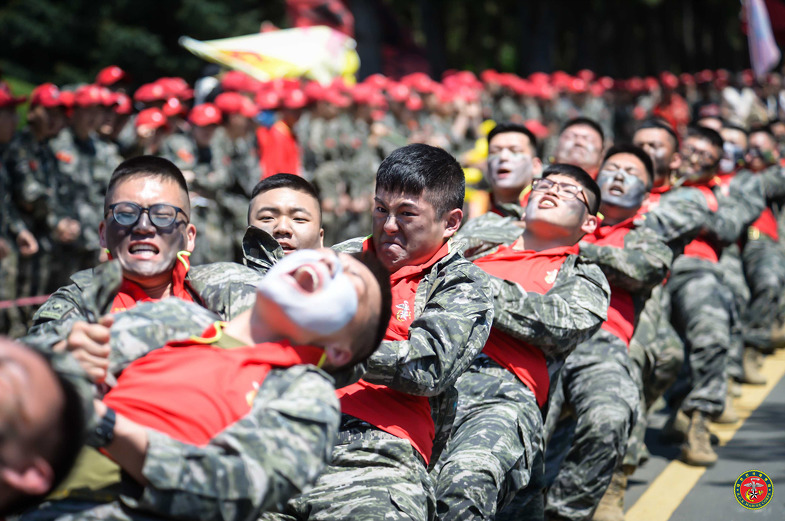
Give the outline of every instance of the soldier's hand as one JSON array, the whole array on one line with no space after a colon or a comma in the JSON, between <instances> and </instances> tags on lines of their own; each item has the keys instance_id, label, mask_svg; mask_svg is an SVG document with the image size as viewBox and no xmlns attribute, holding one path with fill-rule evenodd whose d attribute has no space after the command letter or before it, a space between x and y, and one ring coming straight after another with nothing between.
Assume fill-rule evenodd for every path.
<instances>
[{"instance_id":1,"label":"soldier's hand","mask_svg":"<svg viewBox=\"0 0 785 521\"><path fill-rule=\"evenodd\" d=\"M8 243L8 242L1 238L0 239L0 259L2 259L6 257L10 252L10 247Z\"/></svg>"},{"instance_id":2,"label":"soldier's hand","mask_svg":"<svg viewBox=\"0 0 785 521\"><path fill-rule=\"evenodd\" d=\"M106 379L109 363L110 343L110 330L115 318L111 315L105 315L99 319L99 323L90 323L81 321L74 324L68 337L54 346L55 351L67 351L71 353L94 383L101 383Z\"/></svg>"},{"instance_id":3,"label":"soldier's hand","mask_svg":"<svg viewBox=\"0 0 785 521\"><path fill-rule=\"evenodd\" d=\"M22 230L17 236L16 241L21 255L25 257L31 256L38 252L39 248L39 244L33 234L28 230Z\"/></svg>"}]
</instances>

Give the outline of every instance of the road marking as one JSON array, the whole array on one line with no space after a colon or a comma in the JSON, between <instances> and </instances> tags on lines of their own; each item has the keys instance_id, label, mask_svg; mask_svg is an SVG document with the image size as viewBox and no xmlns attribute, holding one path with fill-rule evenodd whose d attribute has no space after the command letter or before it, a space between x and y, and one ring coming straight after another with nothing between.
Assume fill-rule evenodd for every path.
<instances>
[{"instance_id":1,"label":"road marking","mask_svg":"<svg viewBox=\"0 0 785 521\"><path fill-rule=\"evenodd\" d=\"M673 461L662 471L633 506L625 514L624 521L667 521L705 472L706 468L689 466L679 461ZM785 374L785 350L781 349L766 358L760 372L767 378L767 384L763 386L742 385L742 396L736 399L734 403L741 419L737 423L729 425L711 424L711 429L720 438L720 445L727 444L748 418L761 404Z\"/></svg>"}]
</instances>

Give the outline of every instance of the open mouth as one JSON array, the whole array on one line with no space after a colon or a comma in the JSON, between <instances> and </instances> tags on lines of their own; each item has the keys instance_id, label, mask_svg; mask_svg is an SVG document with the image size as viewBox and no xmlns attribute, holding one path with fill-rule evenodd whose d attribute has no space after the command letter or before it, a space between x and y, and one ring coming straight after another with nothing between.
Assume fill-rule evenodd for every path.
<instances>
[{"instance_id":1,"label":"open mouth","mask_svg":"<svg viewBox=\"0 0 785 521\"><path fill-rule=\"evenodd\" d=\"M556 201L551 197L549 196L543 196L540 200L538 206L538 208L555 208L557 205Z\"/></svg>"},{"instance_id":2,"label":"open mouth","mask_svg":"<svg viewBox=\"0 0 785 521\"><path fill-rule=\"evenodd\" d=\"M297 268L290 274L297 288L304 293L313 293L322 288L330 277L329 268L323 263L308 263Z\"/></svg>"},{"instance_id":3,"label":"open mouth","mask_svg":"<svg viewBox=\"0 0 785 521\"><path fill-rule=\"evenodd\" d=\"M624 195L625 191L624 191L623 187L622 187L618 185L612 185L608 190L610 194L617 195Z\"/></svg>"},{"instance_id":4,"label":"open mouth","mask_svg":"<svg viewBox=\"0 0 785 521\"><path fill-rule=\"evenodd\" d=\"M159 253L159 249L155 245L148 243L136 243L131 245L128 250L130 254L140 257L153 257Z\"/></svg>"}]
</instances>

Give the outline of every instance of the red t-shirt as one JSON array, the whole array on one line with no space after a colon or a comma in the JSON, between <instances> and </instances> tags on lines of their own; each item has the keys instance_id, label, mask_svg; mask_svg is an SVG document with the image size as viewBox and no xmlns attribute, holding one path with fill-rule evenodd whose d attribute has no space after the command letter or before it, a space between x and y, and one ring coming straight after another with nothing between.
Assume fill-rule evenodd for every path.
<instances>
[{"instance_id":1,"label":"red t-shirt","mask_svg":"<svg viewBox=\"0 0 785 521\"><path fill-rule=\"evenodd\" d=\"M600 327L620 338L628 347L634 331L635 317L635 308L632 296L628 291L611 285L611 298L608 311L608 318ZM618 248L624 248L624 238L634 227L633 223L637 216L631 218L611 226L598 226L594 234L584 236L583 240L600 246L606 246Z\"/></svg>"},{"instance_id":2,"label":"red t-shirt","mask_svg":"<svg viewBox=\"0 0 785 521\"><path fill-rule=\"evenodd\" d=\"M213 345L221 336L220 325L209 326L201 338L169 343L130 364L119 377L117 385L103 399L104 403L122 415L142 425L158 430L180 441L202 446L228 426L247 414L259 388L271 369L309 363L316 365L324 354L323 348L308 346L292 346L287 343L266 343L231 349L224 349Z\"/></svg>"},{"instance_id":3,"label":"red t-shirt","mask_svg":"<svg viewBox=\"0 0 785 521\"><path fill-rule=\"evenodd\" d=\"M431 414L430 402L427 397L411 395L361 380L355 384L344 387L336 391L341 403L342 412L369 423L384 431L410 441L411 445L425 458L426 463L430 461L435 433L435 427ZM404 341L409 339L409 329L414 319L415 296L418 287L428 269L449 253L449 247L446 243L425 263L415 266L404 266L390 276L392 295L392 316L384 339L391 341ZM367 238L363 246L364 251L373 251L373 243Z\"/></svg>"},{"instance_id":4,"label":"red t-shirt","mask_svg":"<svg viewBox=\"0 0 785 521\"><path fill-rule=\"evenodd\" d=\"M489 274L498 278L518 283L528 292L544 294L552 288L560 269L569 254L578 254L579 246L555 248L537 252L530 250L518 251L509 246L502 246L494 253L476 260L475 264ZM540 408L544 405L548 396L550 380L545 356L539 348L493 328L483 350L486 355L511 372L534 393Z\"/></svg>"},{"instance_id":5,"label":"red t-shirt","mask_svg":"<svg viewBox=\"0 0 785 521\"><path fill-rule=\"evenodd\" d=\"M714 263L718 262L721 251L711 242L702 236L698 236L685 246L683 254L688 257L702 258L710 261ZM717 198L712 189L712 187L722 184L723 181L729 182L730 176L724 176L728 179L722 179L717 177L703 184L689 185L701 191L711 211L716 212L719 206Z\"/></svg>"},{"instance_id":6,"label":"red t-shirt","mask_svg":"<svg viewBox=\"0 0 785 521\"><path fill-rule=\"evenodd\" d=\"M115 313L125 311L134 307L140 302L153 302L158 300L149 297L139 285L127 279L124 279L113 301L111 313ZM184 254L179 252L172 273L172 296L191 302L195 301L188 290L185 278L190 266L189 254Z\"/></svg>"}]
</instances>

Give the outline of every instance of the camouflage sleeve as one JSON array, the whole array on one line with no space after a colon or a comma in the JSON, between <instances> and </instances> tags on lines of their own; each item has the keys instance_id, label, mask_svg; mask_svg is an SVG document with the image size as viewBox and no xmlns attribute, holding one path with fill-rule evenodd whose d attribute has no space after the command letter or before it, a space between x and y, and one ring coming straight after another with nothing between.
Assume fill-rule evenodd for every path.
<instances>
[{"instance_id":1,"label":"camouflage sleeve","mask_svg":"<svg viewBox=\"0 0 785 521\"><path fill-rule=\"evenodd\" d=\"M609 284L631 292L646 292L661 282L667 274L673 259L673 252L651 228L641 227L629 231L624 239L624 248L605 246L584 242L580 242L580 255L600 266L607 277Z\"/></svg>"},{"instance_id":2,"label":"camouflage sleeve","mask_svg":"<svg viewBox=\"0 0 785 521\"><path fill-rule=\"evenodd\" d=\"M50 349L58 342L66 338L70 332L75 322L87 320L87 314L81 288L77 283L62 287L49 297L46 301L36 312L33 317L33 323L23 341L40 349L45 350ZM79 272L71 278L80 278L87 272Z\"/></svg>"},{"instance_id":3,"label":"camouflage sleeve","mask_svg":"<svg viewBox=\"0 0 785 521\"><path fill-rule=\"evenodd\" d=\"M409 394L428 396L438 395L452 385L482 349L488 337L493 319L493 304L488 275L455 252L445 264L438 263L418 288L415 304L415 318L409 329L409 339L405 341L385 341L369 359L364 379L372 383L381 384ZM435 280L426 282L432 275Z\"/></svg>"},{"instance_id":4,"label":"camouflage sleeve","mask_svg":"<svg viewBox=\"0 0 785 521\"><path fill-rule=\"evenodd\" d=\"M321 371L311 366L299 366L286 370L274 370L265 379L254 401L251 412L219 434L204 447L183 444L155 431L150 431L143 473L150 482L139 499L123 497L125 504L167 517L197 520L256 520L262 511L281 511L290 497L302 492L314 482L331 454L340 418L339 404L329 378Z\"/></svg>"},{"instance_id":5,"label":"camouflage sleeve","mask_svg":"<svg viewBox=\"0 0 785 521\"><path fill-rule=\"evenodd\" d=\"M698 235L710 217L711 212L704 197L696 188L683 187L668 192L663 195L656 207L642 216L636 223L652 229L661 238L670 245L685 245Z\"/></svg>"},{"instance_id":6,"label":"camouflage sleeve","mask_svg":"<svg viewBox=\"0 0 785 521\"><path fill-rule=\"evenodd\" d=\"M252 307L256 297L256 286L264 275L253 269L233 262L220 262L196 266L190 269L188 275L188 282L199 296L202 305L207 309L219 315L222 320L230 320L242 312Z\"/></svg>"},{"instance_id":7,"label":"camouflage sleeve","mask_svg":"<svg viewBox=\"0 0 785 521\"><path fill-rule=\"evenodd\" d=\"M34 204L40 204L47 205L51 199L50 197L52 189L38 181L32 169L31 162L35 162L35 158L30 156L28 150L22 146L9 147L8 163L9 169L12 173L14 199L19 204L26 206L31 206ZM56 210L48 207L40 210L48 213Z\"/></svg>"},{"instance_id":8,"label":"camouflage sleeve","mask_svg":"<svg viewBox=\"0 0 785 521\"><path fill-rule=\"evenodd\" d=\"M243 263L248 267L258 272L263 275L276 263L282 259L284 255L282 248L274 238L266 232L254 226L251 226L247 228L242 240L243 258Z\"/></svg>"},{"instance_id":9,"label":"camouflage sleeve","mask_svg":"<svg viewBox=\"0 0 785 521\"><path fill-rule=\"evenodd\" d=\"M766 206L766 200L765 189L760 176L754 174L749 171L743 170L736 175L730 185L727 193L721 193L717 196L719 207L717 211L713 213L709 223L709 231L723 243L728 244L736 241L751 223L755 221Z\"/></svg>"},{"instance_id":10,"label":"camouflage sleeve","mask_svg":"<svg viewBox=\"0 0 785 521\"><path fill-rule=\"evenodd\" d=\"M367 237L356 237L334 245L330 248L336 251L342 253L356 253L362 251L363 243Z\"/></svg>"},{"instance_id":11,"label":"camouflage sleeve","mask_svg":"<svg viewBox=\"0 0 785 521\"><path fill-rule=\"evenodd\" d=\"M570 256L563 265L552 288L545 294L526 292L519 284L492 277L495 293L494 301L496 313L493 326L501 331L519 339L524 340L540 347L546 356L563 360L575 346L595 333L606 319L611 292L606 277L599 267L576 256Z\"/></svg>"},{"instance_id":12,"label":"camouflage sleeve","mask_svg":"<svg viewBox=\"0 0 785 521\"><path fill-rule=\"evenodd\" d=\"M758 174L761 178L765 193L768 200L780 200L785 198L785 168L778 165L775 165Z\"/></svg>"},{"instance_id":13,"label":"camouflage sleeve","mask_svg":"<svg viewBox=\"0 0 785 521\"><path fill-rule=\"evenodd\" d=\"M513 217L502 217L490 212L470 220L462 226L457 235L463 242L462 252L467 259L472 260L489 253L492 249L502 245L512 244L523 233L523 227L521 221Z\"/></svg>"}]
</instances>

